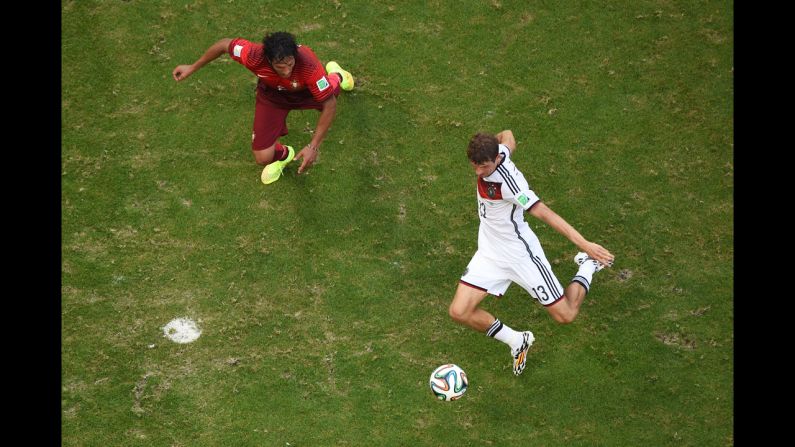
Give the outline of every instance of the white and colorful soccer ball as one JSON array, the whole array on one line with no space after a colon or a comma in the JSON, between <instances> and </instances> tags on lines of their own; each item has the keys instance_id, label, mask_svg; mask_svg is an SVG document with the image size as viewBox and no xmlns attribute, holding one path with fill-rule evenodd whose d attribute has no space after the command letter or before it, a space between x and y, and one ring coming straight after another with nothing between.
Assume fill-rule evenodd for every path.
<instances>
[{"instance_id":1,"label":"white and colorful soccer ball","mask_svg":"<svg viewBox=\"0 0 795 447\"><path fill-rule=\"evenodd\" d=\"M466 373L458 366L454 364L446 364L440 366L433 371L430 377L429 382L431 390L439 400L448 401L458 400L466 391L468 386L468 381Z\"/></svg>"}]
</instances>

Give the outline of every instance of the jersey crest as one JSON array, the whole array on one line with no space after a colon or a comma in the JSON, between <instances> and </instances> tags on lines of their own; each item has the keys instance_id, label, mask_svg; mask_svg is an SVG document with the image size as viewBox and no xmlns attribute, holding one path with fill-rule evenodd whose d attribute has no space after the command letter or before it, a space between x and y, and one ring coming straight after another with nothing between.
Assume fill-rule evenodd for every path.
<instances>
[{"instance_id":1,"label":"jersey crest","mask_svg":"<svg viewBox=\"0 0 795 447\"><path fill-rule=\"evenodd\" d=\"M502 200L502 194L501 190L502 184L500 183L490 182L486 181L481 178L478 178L478 190L480 197L485 198L491 200Z\"/></svg>"}]
</instances>

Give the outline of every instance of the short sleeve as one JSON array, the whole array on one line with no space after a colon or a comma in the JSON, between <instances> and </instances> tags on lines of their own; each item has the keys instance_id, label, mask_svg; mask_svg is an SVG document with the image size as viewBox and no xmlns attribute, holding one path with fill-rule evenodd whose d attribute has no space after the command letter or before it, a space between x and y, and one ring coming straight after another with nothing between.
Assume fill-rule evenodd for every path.
<instances>
[{"instance_id":1,"label":"short sleeve","mask_svg":"<svg viewBox=\"0 0 795 447\"><path fill-rule=\"evenodd\" d=\"M322 103L332 95L333 89L324 71L319 77L315 76L310 80L306 82L307 86L315 100Z\"/></svg>"},{"instance_id":2,"label":"short sleeve","mask_svg":"<svg viewBox=\"0 0 795 447\"><path fill-rule=\"evenodd\" d=\"M540 199L530 187L525 177L516 167L510 158L510 149L506 146L500 143L499 152L505 157L497 170L503 178L503 189L502 194L504 199L508 200L520 206L526 211L539 201Z\"/></svg>"},{"instance_id":3,"label":"short sleeve","mask_svg":"<svg viewBox=\"0 0 795 447\"><path fill-rule=\"evenodd\" d=\"M527 210L537 203L540 199L535 193L535 192L529 189L519 191L519 194L515 195L512 199L513 202L521 206L525 211Z\"/></svg>"},{"instance_id":4,"label":"short sleeve","mask_svg":"<svg viewBox=\"0 0 795 447\"><path fill-rule=\"evenodd\" d=\"M251 42L241 38L234 38L230 43L227 50L231 58L237 62L246 65L252 46Z\"/></svg>"},{"instance_id":5,"label":"short sleeve","mask_svg":"<svg viewBox=\"0 0 795 447\"><path fill-rule=\"evenodd\" d=\"M326 72L322 64L310 47L302 45L299 48L299 56L304 67L301 70L301 81L306 87L317 102L322 102L328 99L333 93L333 87L327 76Z\"/></svg>"}]
</instances>

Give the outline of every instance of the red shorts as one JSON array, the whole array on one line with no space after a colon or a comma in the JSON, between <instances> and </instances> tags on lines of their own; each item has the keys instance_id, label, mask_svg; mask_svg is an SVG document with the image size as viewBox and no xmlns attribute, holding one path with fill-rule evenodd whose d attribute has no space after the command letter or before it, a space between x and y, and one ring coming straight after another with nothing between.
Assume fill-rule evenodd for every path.
<instances>
[{"instance_id":1,"label":"red shorts","mask_svg":"<svg viewBox=\"0 0 795 447\"><path fill-rule=\"evenodd\" d=\"M264 94L260 88L257 88L254 120L252 138L252 150L257 151L266 149L273 145L280 137L288 134L287 122L286 121L288 113L292 110L301 109L309 109L322 110L322 103L318 103L314 98L310 97L304 101L288 104L279 104L271 100ZM340 92L339 82L337 76L329 76L330 83L334 89L333 92L334 96L338 96Z\"/></svg>"}]
</instances>

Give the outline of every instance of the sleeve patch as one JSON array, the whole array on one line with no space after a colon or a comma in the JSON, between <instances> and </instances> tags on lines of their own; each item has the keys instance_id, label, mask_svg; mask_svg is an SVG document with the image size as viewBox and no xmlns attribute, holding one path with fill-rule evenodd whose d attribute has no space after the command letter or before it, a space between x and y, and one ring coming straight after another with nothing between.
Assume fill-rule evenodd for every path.
<instances>
[{"instance_id":1,"label":"sleeve patch","mask_svg":"<svg viewBox=\"0 0 795 447\"><path fill-rule=\"evenodd\" d=\"M525 193L521 193L517 198L518 201L523 207L526 206L529 201L529 199Z\"/></svg>"},{"instance_id":2,"label":"sleeve patch","mask_svg":"<svg viewBox=\"0 0 795 447\"><path fill-rule=\"evenodd\" d=\"M321 92L328 88L330 85L325 76L324 76L316 82L316 84L318 88Z\"/></svg>"},{"instance_id":3,"label":"sleeve patch","mask_svg":"<svg viewBox=\"0 0 795 447\"><path fill-rule=\"evenodd\" d=\"M236 57L240 57L242 52L243 46L238 44L239 45L235 45L233 49L233 55Z\"/></svg>"}]
</instances>

